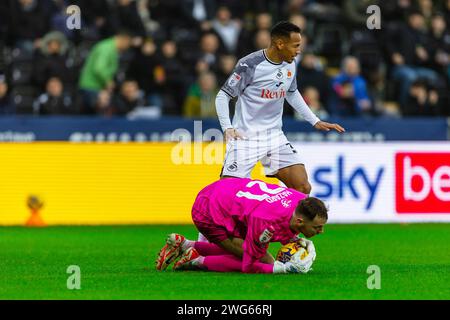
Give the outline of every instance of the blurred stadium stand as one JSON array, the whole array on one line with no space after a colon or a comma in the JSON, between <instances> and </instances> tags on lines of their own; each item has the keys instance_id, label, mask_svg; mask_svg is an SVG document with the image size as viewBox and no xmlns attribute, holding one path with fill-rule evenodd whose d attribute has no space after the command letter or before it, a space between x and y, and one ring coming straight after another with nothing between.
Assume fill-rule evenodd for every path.
<instances>
[{"instance_id":1,"label":"blurred stadium stand","mask_svg":"<svg viewBox=\"0 0 450 320\"><path fill-rule=\"evenodd\" d=\"M203 73L212 72L223 81L221 56L230 56L237 59L257 49L255 38L258 32L256 21L263 13L269 13L273 24L280 20L297 19L304 20L303 51L314 55L314 68L325 71L331 81L324 94L331 99L321 97L322 107L331 117L338 116L331 104L342 102L330 84L334 77L342 72L344 58L350 55L356 57L360 64L360 74L366 83L372 109L367 113L353 112L353 117L376 118L378 122L388 118L403 119L410 115L442 118L450 116L449 86L450 78L449 60L450 34L448 30L450 1L393 0L388 3L378 1L270 0L266 1L246 0L237 1L223 0L104 0L94 1L72 0L7 0L0 3L0 86L7 89L0 90L0 116L13 113L45 118L32 106L42 94L48 94L46 84L51 77L60 77L63 85L62 94L72 96L74 115L106 118L126 116L116 103L124 98L128 107L126 113L134 114L143 107L151 107L159 111L143 113L164 122L166 116L185 117L183 104ZM83 67L94 47L103 40L115 36L126 29L132 40L120 52L119 65L111 80L112 85L106 84L95 92L97 98L89 109L80 92L79 81ZM423 88L408 91L408 107L400 96L401 80L394 79L393 74L396 64L393 54L400 52L399 43L404 31L418 37L416 48L424 49L426 57L421 60L412 52L415 62L410 68L427 68L436 74L436 81L419 78L414 80L423 82ZM141 52L146 55L152 68L145 71L151 83L145 84L130 71L131 63ZM65 24L65 8L72 4L81 7L81 30L68 30ZM380 5L382 15L381 30L368 30L365 22L368 16L365 10L371 4ZM229 39L222 38L225 33L217 32L222 28L229 30L231 25L238 26L238 42L233 51L225 46ZM42 57L62 61L63 73L52 64L46 72L40 71ZM58 31L57 50L49 52L48 43L42 40ZM201 39L204 34L214 34L218 41L216 48L213 40L201 48ZM137 93L125 88L121 85L128 80L137 81ZM344 103L347 108L356 108L354 98ZM99 102L98 93L106 90L105 101ZM291 109L286 108L285 118L294 118ZM306 89L299 74L299 88L302 93ZM144 43L151 43L154 47L145 53ZM199 104L203 103L201 85L198 94ZM411 24L410 18L412 14L420 16ZM200 113L193 116L199 119L206 117ZM214 90L218 91L222 83L218 82ZM67 44L67 51L59 49ZM55 107L55 115L60 115Z\"/></svg>"}]
</instances>

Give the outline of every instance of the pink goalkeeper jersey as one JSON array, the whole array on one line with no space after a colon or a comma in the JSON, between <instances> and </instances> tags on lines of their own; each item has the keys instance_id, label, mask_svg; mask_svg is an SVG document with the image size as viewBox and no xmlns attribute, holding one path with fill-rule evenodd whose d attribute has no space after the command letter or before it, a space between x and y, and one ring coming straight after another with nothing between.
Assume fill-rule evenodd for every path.
<instances>
[{"instance_id":1,"label":"pink goalkeeper jersey","mask_svg":"<svg viewBox=\"0 0 450 320\"><path fill-rule=\"evenodd\" d=\"M252 269L251 265L265 255L270 242L280 242L284 245L297 235L290 229L289 224L291 218L298 203L308 196L295 190L257 180L238 178L226 178L213 183L205 188L199 193L198 197L208 197L207 212L216 224L225 227L229 235L245 239L243 246L244 251L243 264L243 272L258 272Z\"/></svg>"}]
</instances>

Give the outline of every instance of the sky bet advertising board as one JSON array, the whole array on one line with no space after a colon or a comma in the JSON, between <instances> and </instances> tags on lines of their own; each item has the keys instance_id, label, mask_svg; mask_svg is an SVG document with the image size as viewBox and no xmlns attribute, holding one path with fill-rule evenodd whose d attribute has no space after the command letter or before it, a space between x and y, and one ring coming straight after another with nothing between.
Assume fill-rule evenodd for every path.
<instances>
[{"instance_id":1,"label":"sky bet advertising board","mask_svg":"<svg viewBox=\"0 0 450 320\"><path fill-rule=\"evenodd\" d=\"M356 144L293 144L304 160L312 187L312 195L323 199L330 206L330 222L393 222L450 221L450 143L417 143L407 142L405 143Z\"/></svg>"}]
</instances>

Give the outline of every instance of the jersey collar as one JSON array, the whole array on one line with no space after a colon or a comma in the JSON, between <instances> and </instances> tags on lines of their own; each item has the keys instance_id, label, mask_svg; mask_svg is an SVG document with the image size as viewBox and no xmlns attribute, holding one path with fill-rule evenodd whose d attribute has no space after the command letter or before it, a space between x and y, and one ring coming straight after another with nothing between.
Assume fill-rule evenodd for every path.
<instances>
[{"instance_id":1,"label":"jersey collar","mask_svg":"<svg viewBox=\"0 0 450 320\"><path fill-rule=\"evenodd\" d=\"M284 62L276 63L270 60L267 56L265 51L267 50L265 49L263 49L263 54L266 60L270 63L274 65L280 65Z\"/></svg>"}]
</instances>

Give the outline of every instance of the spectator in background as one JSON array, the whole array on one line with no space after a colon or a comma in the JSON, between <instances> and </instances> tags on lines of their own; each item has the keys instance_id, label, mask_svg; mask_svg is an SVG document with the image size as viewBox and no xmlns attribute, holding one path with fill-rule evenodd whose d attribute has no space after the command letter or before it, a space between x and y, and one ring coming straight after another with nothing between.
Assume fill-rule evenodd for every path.
<instances>
[{"instance_id":1,"label":"spectator in background","mask_svg":"<svg viewBox=\"0 0 450 320\"><path fill-rule=\"evenodd\" d=\"M230 74L232 73L235 66L237 62L237 57L233 55L224 55L220 56L219 66L219 70L217 73L217 80L220 85L224 84L227 79L228 79Z\"/></svg>"},{"instance_id":2,"label":"spectator in background","mask_svg":"<svg viewBox=\"0 0 450 320\"><path fill-rule=\"evenodd\" d=\"M313 33L311 29L312 23L308 23L308 22L305 16L299 13L292 13L289 17L288 21L298 26L302 31L302 36L305 34L309 36Z\"/></svg>"},{"instance_id":3,"label":"spectator in background","mask_svg":"<svg viewBox=\"0 0 450 320\"><path fill-rule=\"evenodd\" d=\"M97 115L108 118L113 116L115 112L115 108L112 104L112 98L111 93L107 90L103 90L98 93L96 102L95 103L95 110Z\"/></svg>"},{"instance_id":4,"label":"spectator in background","mask_svg":"<svg viewBox=\"0 0 450 320\"><path fill-rule=\"evenodd\" d=\"M10 21L10 34L12 45L31 53L35 48L39 47L42 36L49 31L49 26L50 20L48 15L41 3L37 0L13 0Z\"/></svg>"},{"instance_id":5,"label":"spectator in background","mask_svg":"<svg viewBox=\"0 0 450 320\"><path fill-rule=\"evenodd\" d=\"M307 16L312 18L313 20L323 22L338 23L342 21L342 14L341 10L342 4L342 0L317 0L313 1L299 0L290 0L287 6L286 14L288 17L290 13L295 12L301 12Z\"/></svg>"},{"instance_id":6,"label":"spectator in background","mask_svg":"<svg viewBox=\"0 0 450 320\"><path fill-rule=\"evenodd\" d=\"M68 17L66 11L67 7L72 4L67 0L54 0L46 4L51 8L46 9L51 12L50 23L50 29L54 31L58 31L62 33L67 39L71 40L75 40L75 35L77 31L76 29L72 30L67 27L67 19Z\"/></svg>"},{"instance_id":7,"label":"spectator in background","mask_svg":"<svg viewBox=\"0 0 450 320\"><path fill-rule=\"evenodd\" d=\"M258 12L253 4L251 4L249 0L244 1L240 0L217 0L217 4L219 7L222 6L226 6L229 10L234 18L240 22L245 18L246 17L244 17L248 10L250 8L256 12Z\"/></svg>"},{"instance_id":8,"label":"spectator in background","mask_svg":"<svg viewBox=\"0 0 450 320\"><path fill-rule=\"evenodd\" d=\"M127 78L134 79L138 82L139 87L144 91L148 104L148 105L157 106L162 109L163 103L162 96L158 93L163 89L161 87L166 77L165 71L159 57L156 53L156 46L152 39L147 38L132 60L127 71Z\"/></svg>"},{"instance_id":9,"label":"spectator in background","mask_svg":"<svg viewBox=\"0 0 450 320\"><path fill-rule=\"evenodd\" d=\"M449 66L450 60L450 32L445 28L447 27L445 19L442 14L435 14L431 20L430 41L429 50L431 58L431 68L445 77L447 76L446 72Z\"/></svg>"},{"instance_id":10,"label":"spectator in background","mask_svg":"<svg viewBox=\"0 0 450 320\"><path fill-rule=\"evenodd\" d=\"M241 29L241 25L237 21L233 20L229 8L225 6L221 6L217 11L215 19L212 22L212 26L213 30L217 33L221 40L224 45L227 52L232 54L236 52L237 45L239 36Z\"/></svg>"},{"instance_id":11,"label":"spectator in background","mask_svg":"<svg viewBox=\"0 0 450 320\"><path fill-rule=\"evenodd\" d=\"M215 0L183 0L180 4L183 15L184 21L186 21L189 27L196 29L200 29L206 31L211 29L211 21L214 17L216 10L217 5Z\"/></svg>"},{"instance_id":12,"label":"spectator in background","mask_svg":"<svg viewBox=\"0 0 450 320\"><path fill-rule=\"evenodd\" d=\"M324 71L323 65L319 59L311 52L306 51L303 55L297 70L296 77L297 75L297 82L300 90L304 90L308 87L316 88L319 92L320 100L323 105L327 104L331 92L330 79Z\"/></svg>"},{"instance_id":13,"label":"spectator in background","mask_svg":"<svg viewBox=\"0 0 450 320\"><path fill-rule=\"evenodd\" d=\"M116 15L116 23L118 24L117 28L129 30L133 35L142 39L146 36L145 28L138 10L138 4L139 0L117 0Z\"/></svg>"},{"instance_id":14,"label":"spectator in background","mask_svg":"<svg viewBox=\"0 0 450 320\"><path fill-rule=\"evenodd\" d=\"M215 72L219 84L226 82L224 73L230 61L268 46L273 19L286 19L302 28L301 53L312 50L329 58L322 60L329 74L335 75L335 67L342 61L341 54L351 54L358 58L374 112L381 111L384 99L397 103L404 109L410 96L409 86L420 78L436 91L439 97L438 108L441 115L450 115L448 88L450 81L450 35L447 28L450 17L450 0L397 0L387 1L373 0L285 0L269 1L247 0L8 0L0 2L0 53L0 69L8 72L10 94L1 103L16 106L17 112L28 112L37 93L45 93L48 78L56 77L61 80L66 94L79 88L81 94L72 96L83 108L83 113L97 114L98 100L107 101L105 93L102 100L97 98L98 93L109 89L110 102L100 105L112 105L114 94L120 90L113 85L115 81L121 82L125 79L135 79L146 96L146 104L160 107L165 115L182 115L187 88L204 72ZM132 29L146 42L134 56L126 54L116 63L105 62L99 73L104 74L111 68L115 69L107 82L97 75L92 61L105 59L94 59L94 43L114 35L124 26ZM321 104L332 114L328 98L335 98L333 106L339 101L317 57L311 60L306 53L298 62L298 84L301 91L310 85L318 90ZM354 32L348 33L347 42L339 41L339 59L328 50L328 41L339 37L327 36L325 50L318 36L324 25L333 21L338 29L344 28L344 21L334 19L340 15L353 22L352 27L362 26ZM365 11L370 4L379 4L382 14L382 31L367 30L365 23L368 15ZM73 4L81 8L81 30L68 30L66 24L67 20L66 7ZM242 26L234 53L230 54L234 42L236 21ZM293 115L292 108L288 107L286 115ZM105 50L105 55L111 55L111 50ZM344 82L343 88L352 86ZM350 102L352 98L340 100ZM153 40L145 41L150 35ZM380 51L373 51L374 45ZM164 49L159 45L165 42Z\"/></svg>"},{"instance_id":15,"label":"spectator in background","mask_svg":"<svg viewBox=\"0 0 450 320\"><path fill-rule=\"evenodd\" d=\"M9 94L8 86L5 75L1 74L0 75L0 115L6 115L13 114L15 110L14 109L14 105L11 98Z\"/></svg>"},{"instance_id":16,"label":"spectator in background","mask_svg":"<svg viewBox=\"0 0 450 320\"><path fill-rule=\"evenodd\" d=\"M257 14L255 18L256 30L269 30L272 28L273 24L273 20L272 15L268 12L261 12Z\"/></svg>"},{"instance_id":17,"label":"spectator in background","mask_svg":"<svg viewBox=\"0 0 450 320\"><path fill-rule=\"evenodd\" d=\"M404 116L434 116L438 114L438 110L439 96L436 90L432 89L428 90L426 82L419 79L413 82L409 89L409 95L408 93L407 103L400 107Z\"/></svg>"},{"instance_id":18,"label":"spectator in background","mask_svg":"<svg viewBox=\"0 0 450 320\"><path fill-rule=\"evenodd\" d=\"M52 77L47 81L45 93L41 94L34 102L33 107L35 114L44 115L57 115L74 114L73 102L70 95L64 92L64 86L60 78Z\"/></svg>"},{"instance_id":19,"label":"spectator in background","mask_svg":"<svg viewBox=\"0 0 450 320\"><path fill-rule=\"evenodd\" d=\"M184 110L183 115L186 117L209 118L213 118L217 117L215 105L215 100L218 90L216 76L211 72L205 72L200 75L197 82L190 87L186 98L184 104Z\"/></svg>"},{"instance_id":20,"label":"spectator in background","mask_svg":"<svg viewBox=\"0 0 450 320\"><path fill-rule=\"evenodd\" d=\"M181 115L181 108L186 91L186 85L187 79L186 70L180 61L178 54L178 48L176 42L172 40L166 40L161 47L162 58L161 59L161 64L164 70L165 75L159 83L163 99L163 115Z\"/></svg>"},{"instance_id":21,"label":"spectator in background","mask_svg":"<svg viewBox=\"0 0 450 320\"><path fill-rule=\"evenodd\" d=\"M107 0L71 0L70 4L78 5L82 10L82 27L80 35L83 39L77 39L77 43L82 40L97 41L104 38L113 36L117 30L117 23L114 18L112 9Z\"/></svg>"},{"instance_id":22,"label":"spectator in background","mask_svg":"<svg viewBox=\"0 0 450 320\"><path fill-rule=\"evenodd\" d=\"M313 21L308 21L304 15L297 13L292 13L289 17L289 21L294 24L298 26L302 31L302 41L300 45L301 46L300 51L301 52L305 52L307 47L312 47L313 45L314 44L310 42L310 39L314 39L313 34L314 36L314 25Z\"/></svg>"},{"instance_id":23,"label":"spectator in background","mask_svg":"<svg viewBox=\"0 0 450 320\"><path fill-rule=\"evenodd\" d=\"M427 30L431 27L431 23L432 17L434 13L433 3L432 0L417 0L418 8L424 19Z\"/></svg>"},{"instance_id":24,"label":"spectator in background","mask_svg":"<svg viewBox=\"0 0 450 320\"><path fill-rule=\"evenodd\" d=\"M401 20L407 20L407 14L413 7L413 0L394 0L392 1L379 1L379 5L382 13L383 13L383 20L387 23L396 21Z\"/></svg>"},{"instance_id":25,"label":"spectator in background","mask_svg":"<svg viewBox=\"0 0 450 320\"><path fill-rule=\"evenodd\" d=\"M83 100L83 108L86 113L95 113L94 107L97 97L98 92L105 89L111 91L114 89L115 85L114 80L119 64L119 55L123 52L129 49L131 40L130 34L126 31L122 31L115 36L101 41L94 46L85 62L80 75L79 86Z\"/></svg>"},{"instance_id":26,"label":"spectator in background","mask_svg":"<svg viewBox=\"0 0 450 320\"><path fill-rule=\"evenodd\" d=\"M271 41L270 32L269 30L260 30L255 34L255 38L253 40L254 45L253 48L254 51L261 50L266 48L269 47Z\"/></svg>"},{"instance_id":27,"label":"spectator in background","mask_svg":"<svg viewBox=\"0 0 450 320\"><path fill-rule=\"evenodd\" d=\"M311 49L309 48L313 48L313 44L311 43L310 42L310 38L305 34L303 35L302 36L302 41L300 45L300 52L305 52L309 50Z\"/></svg>"},{"instance_id":28,"label":"spectator in background","mask_svg":"<svg viewBox=\"0 0 450 320\"><path fill-rule=\"evenodd\" d=\"M367 8L371 5L379 5L379 0L344 0L343 7L343 15L345 19L346 24L351 28L358 29L364 28L366 25L368 16L367 12Z\"/></svg>"},{"instance_id":29,"label":"spectator in background","mask_svg":"<svg viewBox=\"0 0 450 320\"><path fill-rule=\"evenodd\" d=\"M58 77L66 87L73 80L71 76L71 71L68 67L68 62L67 64L68 57L67 53L69 44L64 34L58 31L51 31L42 38L40 49L35 54L35 61L33 72L33 77L36 84L39 88L39 90L44 90L48 79L52 77Z\"/></svg>"},{"instance_id":30,"label":"spectator in background","mask_svg":"<svg viewBox=\"0 0 450 320\"><path fill-rule=\"evenodd\" d=\"M308 1L306 0L288 0L284 5L283 11L283 15L286 17L288 17L294 12L304 12Z\"/></svg>"},{"instance_id":31,"label":"spectator in background","mask_svg":"<svg viewBox=\"0 0 450 320\"><path fill-rule=\"evenodd\" d=\"M425 21L422 15L417 11L411 11L408 16L408 26L402 26L390 40L389 43L391 55L391 59L394 66L393 71L393 78L400 82L400 103L405 105L410 85L416 80L420 78L424 78L432 84L436 84L438 80L437 73L425 66L430 66L430 54L428 53L429 43L426 33Z\"/></svg>"},{"instance_id":32,"label":"spectator in background","mask_svg":"<svg viewBox=\"0 0 450 320\"><path fill-rule=\"evenodd\" d=\"M220 47L220 42L218 36L214 33L210 32L205 34L201 37L200 44L200 49L199 56L198 60L204 61L208 66L210 70L215 69L217 64L219 55L223 53Z\"/></svg>"},{"instance_id":33,"label":"spectator in background","mask_svg":"<svg viewBox=\"0 0 450 320\"><path fill-rule=\"evenodd\" d=\"M318 117L325 120L330 117L328 113L322 105L319 92L315 87L314 87L309 86L302 90L302 95L305 101L308 105L313 113ZM304 121L304 119L300 116L298 112L295 112L295 118L298 120Z\"/></svg>"},{"instance_id":34,"label":"spectator in background","mask_svg":"<svg viewBox=\"0 0 450 320\"><path fill-rule=\"evenodd\" d=\"M138 83L134 80L125 80L121 85L119 94L115 97L113 102L114 108L114 114L116 115L123 116L127 114L133 110L137 107L146 105L143 93L139 89Z\"/></svg>"},{"instance_id":35,"label":"spectator in background","mask_svg":"<svg viewBox=\"0 0 450 320\"><path fill-rule=\"evenodd\" d=\"M370 115L372 112L372 104L368 96L365 79L360 74L360 67L359 62L354 56L346 56L342 63L341 73L336 76L333 80L332 83L335 95L335 99L331 105L332 114L343 116L353 116Z\"/></svg>"},{"instance_id":36,"label":"spectator in background","mask_svg":"<svg viewBox=\"0 0 450 320\"><path fill-rule=\"evenodd\" d=\"M236 56L245 56L250 53L258 50L255 46L256 35L261 32L264 31L270 35L270 29L273 23L272 16L269 12L261 12L256 15L255 19L254 28L247 28L241 29L238 40Z\"/></svg>"},{"instance_id":37,"label":"spectator in background","mask_svg":"<svg viewBox=\"0 0 450 320\"><path fill-rule=\"evenodd\" d=\"M381 104L380 116L382 117L389 118L401 118L401 113L399 105L396 101L383 101Z\"/></svg>"},{"instance_id":38,"label":"spectator in background","mask_svg":"<svg viewBox=\"0 0 450 320\"><path fill-rule=\"evenodd\" d=\"M154 16L158 17L158 11L155 7L160 4L157 2L151 2L154 6L150 5L148 0L137 0L137 8L146 36L157 37L162 36L165 30L161 30L161 25L159 21Z\"/></svg>"}]
</instances>

